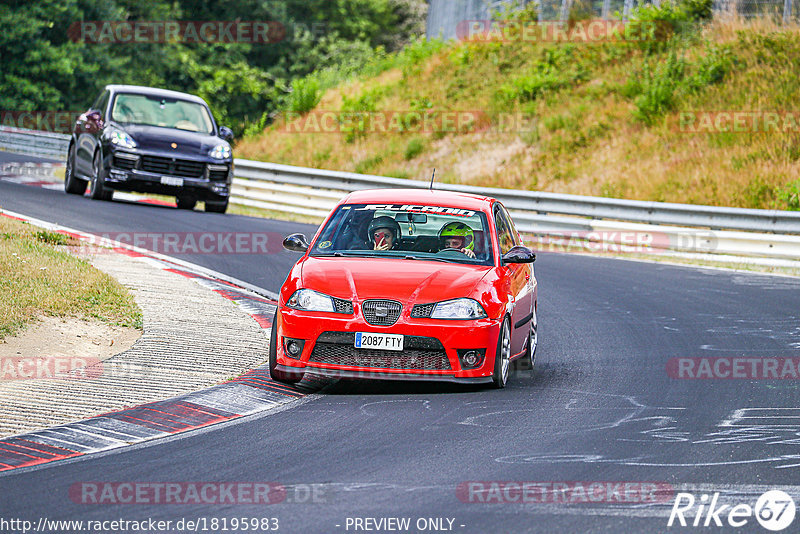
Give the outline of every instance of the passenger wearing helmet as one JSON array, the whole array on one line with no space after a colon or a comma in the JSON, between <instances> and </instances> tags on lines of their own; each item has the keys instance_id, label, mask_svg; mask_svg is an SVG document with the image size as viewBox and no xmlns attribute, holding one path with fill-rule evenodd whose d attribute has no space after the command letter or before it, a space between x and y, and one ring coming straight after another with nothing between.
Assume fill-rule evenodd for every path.
<instances>
[{"instance_id":1,"label":"passenger wearing helmet","mask_svg":"<svg viewBox=\"0 0 800 534\"><path fill-rule=\"evenodd\" d=\"M400 227L393 217L385 216L380 216L373 219L368 226L367 236L368 240L372 245L374 250L389 250L394 248L398 245L401 235Z\"/></svg>"},{"instance_id":2,"label":"passenger wearing helmet","mask_svg":"<svg viewBox=\"0 0 800 534\"><path fill-rule=\"evenodd\" d=\"M467 224L460 222L450 222L442 227L439 233L440 250L455 249L471 258L475 258L474 247L474 232Z\"/></svg>"}]
</instances>

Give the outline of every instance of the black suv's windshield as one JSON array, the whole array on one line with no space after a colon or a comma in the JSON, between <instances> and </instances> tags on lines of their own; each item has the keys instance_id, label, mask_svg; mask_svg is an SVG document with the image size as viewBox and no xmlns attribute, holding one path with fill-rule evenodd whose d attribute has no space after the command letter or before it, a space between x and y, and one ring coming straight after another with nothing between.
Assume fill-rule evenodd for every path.
<instances>
[{"instance_id":1,"label":"black suv's windshield","mask_svg":"<svg viewBox=\"0 0 800 534\"><path fill-rule=\"evenodd\" d=\"M213 133L213 124L206 107L196 102L145 95L128 93L121 93L116 96L111 113L111 119L119 123L157 126L207 134Z\"/></svg>"},{"instance_id":2,"label":"black suv's windshield","mask_svg":"<svg viewBox=\"0 0 800 534\"><path fill-rule=\"evenodd\" d=\"M424 260L489 265L494 262L486 215L482 212L442 206L418 205L376 205L350 204L340 206L322 230L311 252L311 256L339 256L394 257L409 260Z\"/></svg>"}]
</instances>

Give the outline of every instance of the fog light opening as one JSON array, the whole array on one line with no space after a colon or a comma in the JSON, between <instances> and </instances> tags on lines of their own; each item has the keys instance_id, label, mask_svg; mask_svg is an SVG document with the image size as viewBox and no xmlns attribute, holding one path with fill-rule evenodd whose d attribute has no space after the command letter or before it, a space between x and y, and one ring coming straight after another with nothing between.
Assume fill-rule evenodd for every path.
<instances>
[{"instance_id":1,"label":"fog light opening","mask_svg":"<svg viewBox=\"0 0 800 534\"><path fill-rule=\"evenodd\" d=\"M294 339L288 338L284 338L284 353L289 357L293 359L300 359L303 350L304 344L304 340Z\"/></svg>"},{"instance_id":2,"label":"fog light opening","mask_svg":"<svg viewBox=\"0 0 800 534\"><path fill-rule=\"evenodd\" d=\"M457 350L462 369L474 369L482 366L485 354L485 349L466 349L462 350Z\"/></svg>"}]
</instances>

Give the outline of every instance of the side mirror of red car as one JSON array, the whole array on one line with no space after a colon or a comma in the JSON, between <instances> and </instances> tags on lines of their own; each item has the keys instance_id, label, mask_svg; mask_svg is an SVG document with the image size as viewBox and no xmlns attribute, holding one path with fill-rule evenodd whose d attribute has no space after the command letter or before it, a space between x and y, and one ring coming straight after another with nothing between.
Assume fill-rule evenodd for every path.
<instances>
[{"instance_id":1,"label":"side mirror of red car","mask_svg":"<svg viewBox=\"0 0 800 534\"><path fill-rule=\"evenodd\" d=\"M533 263L537 256L529 249L523 246L515 246L506 253L502 258L502 264L522 264Z\"/></svg>"},{"instance_id":2,"label":"side mirror of red car","mask_svg":"<svg viewBox=\"0 0 800 534\"><path fill-rule=\"evenodd\" d=\"M310 248L310 244L307 242L306 238L303 234L298 233L287 236L283 242L283 247L288 250L295 252L306 252Z\"/></svg>"}]
</instances>

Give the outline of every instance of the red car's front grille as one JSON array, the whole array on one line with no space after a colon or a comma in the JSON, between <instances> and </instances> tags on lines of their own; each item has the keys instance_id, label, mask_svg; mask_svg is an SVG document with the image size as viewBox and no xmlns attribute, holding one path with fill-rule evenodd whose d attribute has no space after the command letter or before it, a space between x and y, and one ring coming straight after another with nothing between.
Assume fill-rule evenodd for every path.
<instances>
[{"instance_id":1,"label":"red car's front grille","mask_svg":"<svg viewBox=\"0 0 800 534\"><path fill-rule=\"evenodd\" d=\"M381 299L375 299L373 300L365 300L362 304L362 312L365 320L370 324L380 326L392 326L398 319L402 311L402 304L396 301Z\"/></svg>"},{"instance_id":2,"label":"red car's front grille","mask_svg":"<svg viewBox=\"0 0 800 534\"><path fill-rule=\"evenodd\" d=\"M441 342L434 338L417 336L404 336L404 351L390 351L370 349L358 349L354 347L355 334L340 332L326 332L319 336L308 362L357 367L411 370L451 370L452 368Z\"/></svg>"}]
</instances>

